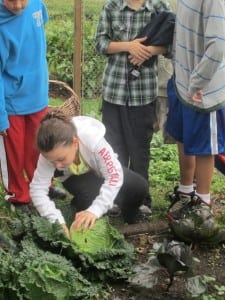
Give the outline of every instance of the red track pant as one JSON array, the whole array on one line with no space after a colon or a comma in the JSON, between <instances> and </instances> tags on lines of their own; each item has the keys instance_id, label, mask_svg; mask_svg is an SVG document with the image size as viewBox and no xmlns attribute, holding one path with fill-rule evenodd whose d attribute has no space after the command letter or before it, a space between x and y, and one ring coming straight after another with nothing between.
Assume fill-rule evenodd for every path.
<instances>
[{"instance_id":1,"label":"red track pant","mask_svg":"<svg viewBox=\"0 0 225 300\"><path fill-rule=\"evenodd\" d=\"M39 112L27 115L21 115L9 116L10 127L7 131L7 135L0 141L0 150L1 172L3 184L7 194L6 198L13 203L30 203L29 184L32 179L37 163L39 154L35 146L35 137L37 128L41 120L46 113L48 108L47 107Z\"/></svg>"}]
</instances>

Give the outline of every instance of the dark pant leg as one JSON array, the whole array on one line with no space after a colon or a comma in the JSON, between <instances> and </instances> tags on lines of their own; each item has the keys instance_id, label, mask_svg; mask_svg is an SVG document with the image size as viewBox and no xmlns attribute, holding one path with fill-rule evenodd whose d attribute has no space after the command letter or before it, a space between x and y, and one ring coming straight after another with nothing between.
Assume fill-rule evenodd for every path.
<instances>
[{"instance_id":1,"label":"dark pant leg","mask_svg":"<svg viewBox=\"0 0 225 300\"><path fill-rule=\"evenodd\" d=\"M64 187L68 192L74 196L74 197L72 201L72 205L76 207L76 211L79 211L87 209L92 203L95 198L99 193L100 188L103 182L103 179L96 175L96 173L92 171L89 172L81 175L73 175L63 182Z\"/></svg>"},{"instance_id":2,"label":"dark pant leg","mask_svg":"<svg viewBox=\"0 0 225 300\"><path fill-rule=\"evenodd\" d=\"M118 154L118 158L120 162L122 165L127 167L129 162L129 155L124 135L124 131L122 130L123 124L123 120L121 119L121 115L120 111L122 107L122 106L109 103L103 100L102 109L102 121L106 128L106 133L105 137L112 147L114 151Z\"/></svg>"},{"instance_id":3,"label":"dark pant leg","mask_svg":"<svg viewBox=\"0 0 225 300\"><path fill-rule=\"evenodd\" d=\"M140 174L148 181L149 176L148 175L149 171L150 153L150 145L154 131L153 127L155 119L155 107L154 103L143 106L133 107L127 107L127 120L124 113L124 120L126 120L127 124L125 128L126 132L131 132L127 136L127 144L129 145L130 163L130 169Z\"/></svg>"},{"instance_id":4,"label":"dark pant leg","mask_svg":"<svg viewBox=\"0 0 225 300\"><path fill-rule=\"evenodd\" d=\"M127 167L129 166L133 171L137 172L143 176L148 180L148 175L150 155L150 145L154 131L153 127L155 120L155 102L144 106L133 107L116 105L103 101L102 112L102 120L106 128L106 133L105 137L117 154L120 161L123 166Z\"/></svg>"},{"instance_id":5,"label":"dark pant leg","mask_svg":"<svg viewBox=\"0 0 225 300\"><path fill-rule=\"evenodd\" d=\"M134 223L136 219L138 212L139 207L142 205L149 192L148 183L146 179L142 176L137 173L136 173L129 169L125 168L123 168L124 172L124 182L115 200L115 203L121 208L122 214L123 217L125 222L130 223Z\"/></svg>"},{"instance_id":6,"label":"dark pant leg","mask_svg":"<svg viewBox=\"0 0 225 300\"><path fill-rule=\"evenodd\" d=\"M143 202L148 192L148 182L140 175L126 168L123 168L124 172L124 181L122 186L115 200L115 203L118 204L121 209L123 217L125 222L130 223L134 222L140 206ZM79 176L73 175L71 176L65 181L63 183L64 188L70 192L74 197L72 201L72 206L75 207L76 211L80 211L88 208L99 193L99 191L104 180L91 171L91 172Z\"/></svg>"},{"instance_id":7,"label":"dark pant leg","mask_svg":"<svg viewBox=\"0 0 225 300\"><path fill-rule=\"evenodd\" d=\"M150 153L150 145L154 131L155 113L155 103L152 103L144 106L132 107L127 107L121 108L121 117L123 120L123 126L124 136L126 132L126 144L128 145L130 162L130 169L140 174L149 182L149 175ZM148 206L151 206L152 199L149 192L145 199L144 204Z\"/></svg>"}]
</instances>

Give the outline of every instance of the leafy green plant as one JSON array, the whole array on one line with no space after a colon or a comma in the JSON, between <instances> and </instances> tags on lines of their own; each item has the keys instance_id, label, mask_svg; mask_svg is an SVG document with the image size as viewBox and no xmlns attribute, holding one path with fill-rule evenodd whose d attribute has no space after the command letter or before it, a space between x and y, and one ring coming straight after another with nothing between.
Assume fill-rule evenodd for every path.
<instances>
[{"instance_id":1,"label":"leafy green plant","mask_svg":"<svg viewBox=\"0 0 225 300\"><path fill-rule=\"evenodd\" d=\"M115 243L122 237L109 223L108 218L104 217L101 218L96 220L96 221L92 229L89 229L84 232L82 227L80 230L73 230L73 224L70 229L71 238L75 245L82 251L89 253L89 254L94 256L95 254L103 249L109 249L113 248Z\"/></svg>"},{"instance_id":2,"label":"leafy green plant","mask_svg":"<svg viewBox=\"0 0 225 300\"><path fill-rule=\"evenodd\" d=\"M73 17L74 13L74 0L67 0L66 3L60 0L46 0L44 1L47 7L50 18L50 22L53 19L59 18L60 20L62 17L62 11L64 18L69 17Z\"/></svg>"},{"instance_id":3,"label":"leafy green plant","mask_svg":"<svg viewBox=\"0 0 225 300\"><path fill-rule=\"evenodd\" d=\"M65 5L62 1L55 0L53 1L46 1L47 7L49 11L50 19L46 25L47 45L47 56L49 67L50 78L64 81L71 86L73 85L73 56L76 45L74 45L74 19L75 15L74 10L74 2L71 0ZM81 64L82 70L82 97L89 99L101 97L101 80L106 58L97 54L95 50L95 36L97 24L101 8L105 0L100 0L98 1L82 1L83 10L82 19L82 33L80 42L82 45L82 60ZM66 6L66 10L62 7Z\"/></svg>"},{"instance_id":4,"label":"leafy green plant","mask_svg":"<svg viewBox=\"0 0 225 300\"><path fill-rule=\"evenodd\" d=\"M222 285L220 286L216 284L215 283L214 287L217 292L218 295L221 296L225 295L225 285Z\"/></svg>"},{"instance_id":5,"label":"leafy green plant","mask_svg":"<svg viewBox=\"0 0 225 300\"><path fill-rule=\"evenodd\" d=\"M89 100L85 99L81 101L81 114L84 115L96 118L97 119L101 120L101 100Z\"/></svg>"},{"instance_id":6,"label":"leafy green plant","mask_svg":"<svg viewBox=\"0 0 225 300\"><path fill-rule=\"evenodd\" d=\"M108 280L125 280L130 273L135 256L133 245L128 243L120 233L114 228L107 226L108 235L114 243L108 248L102 247L100 242L98 251L93 254L77 247L78 246L66 237L62 228L57 222L53 224L49 223L45 218L33 215L29 217L21 212L17 212L16 216L10 222L10 229L9 238L5 235L0 234L1 241L0 254L0 295L5 295L5 299L19 299L25 295L29 296L20 299L36 300L37 295L42 295L44 299L60 300L69 299L96 299L93 295L100 295L98 299L104 299L103 297L107 291L102 285ZM95 289L92 288L94 282Z\"/></svg>"},{"instance_id":7,"label":"leafy green plant","mask_svg":"<svg viewBox=\"0 0 225 300\"><path fill-rule=\"evenodd\" d=\"M49 69L50 79L55 79L63 81L71 85L72 87L73 79L73 24L72 19L65 20L61 19L62 20L57 20L51 23L47 24L46 28L47 40L47 57Z\"/></svg>"},{"instance_id":8,"label":"leafy green plant","mask_svg":"<svg viewBox=\"0 0 225 300\"><path fill-rule=\"evenodd\" d=\"M76 299L96 299L95 296L98 292L97 286L95 287L82 276L74 267L71 262L62 256L46 251L39 249L33 241L28 239L22 241L21 245L22 249L16 254L0 250L0 262L1 266L0 271L0 293L3 299L26 299L33 300L40 299L53 300Z\"/></svg>"}]
</instances>

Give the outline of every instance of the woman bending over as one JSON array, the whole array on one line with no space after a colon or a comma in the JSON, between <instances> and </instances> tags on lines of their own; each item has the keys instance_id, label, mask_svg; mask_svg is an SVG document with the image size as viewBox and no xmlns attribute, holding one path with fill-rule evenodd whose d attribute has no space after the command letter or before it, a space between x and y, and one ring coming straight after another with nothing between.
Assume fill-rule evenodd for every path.
<instances>
[{"instance_id":1,"label":"woman bending over","mask_svg":"<svg viewBox=\"0 0 225 300\"><path fill-rule=\"evenodd\" d=\"M51 222L59 221L62 225L67 235L69 235L67 226L64 218L60 210L56 208L55 203L48 197L48 189L55 171L56 170L60 171L62 184L67 191L73 195L71 206L76 208L74 228L78 230L82 225L84 231L88 228L92 227L98 217L99 218L112 208L113 204L117 204L120 208L125 222L130 224L136 222L139 209L148 193L148 182L140 175L128 169L121 166L116 154L104 137L105 133L105 127L100 121L86 116L68 117L58 111L54 111L48 113L43 119L38 129L36 142L40 155L33 179L30 185L30 192L33 203L41 216L45 217Z\"/></svg>"}]
</instances>

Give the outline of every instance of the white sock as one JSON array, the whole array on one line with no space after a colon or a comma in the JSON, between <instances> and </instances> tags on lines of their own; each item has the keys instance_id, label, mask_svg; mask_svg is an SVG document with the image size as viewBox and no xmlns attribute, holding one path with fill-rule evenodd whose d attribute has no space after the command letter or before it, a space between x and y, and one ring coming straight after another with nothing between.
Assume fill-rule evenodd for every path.
<instances>
[{"instance_id":1,"label":"white sock","mask_svg":"<svg viewBox=\"0 0 225 300\"><path fill-rule=\"evenodd\" d=\"M192 185L184 185L180 184L178 188L178 192L179 190L180 192L188 194L194 191L193 183Z\"/></svg>"},{"instance_id":2,"label":"white sock","mask_svg":"<svg viewBox=\"0 0 225 300\"><path fill-rule=\"evenodd\" d=\"M201 194L196 192L196 195L200 197L205 203L210 205L211 204L210 193L206 194Z\"/></svg>"}]
</instances>

